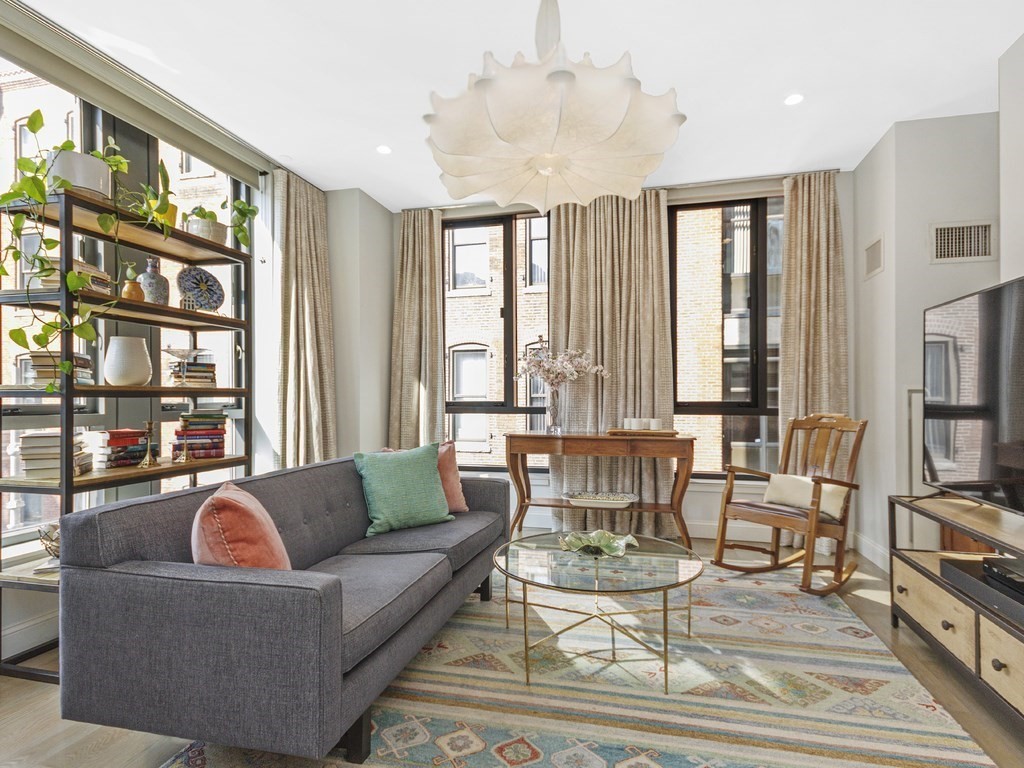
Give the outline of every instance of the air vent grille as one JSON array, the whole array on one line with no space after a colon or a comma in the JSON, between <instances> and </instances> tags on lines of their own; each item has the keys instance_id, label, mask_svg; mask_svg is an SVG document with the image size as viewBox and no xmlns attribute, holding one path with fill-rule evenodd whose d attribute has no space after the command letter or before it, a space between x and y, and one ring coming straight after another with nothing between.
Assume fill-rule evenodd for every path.
<instances>
[{"instance_id":1,"label":"air vent grille","mask_svg":"<svg viewBox=\"0 0 1024 768\"><path fill-rule=\"evenodd\" d=\"M933 261L939 263L957 262L971 260L989 260L995 258L995 251L993 247L993 229L991 223L969 223L952 225L938 225L934 227L934 242Z\"/></svg>"}]
</instances>

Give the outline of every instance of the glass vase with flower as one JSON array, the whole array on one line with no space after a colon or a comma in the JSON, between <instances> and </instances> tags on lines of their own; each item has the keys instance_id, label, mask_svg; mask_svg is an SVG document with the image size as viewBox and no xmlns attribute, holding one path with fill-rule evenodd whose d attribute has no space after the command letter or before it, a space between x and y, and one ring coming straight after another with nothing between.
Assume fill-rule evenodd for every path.
<instances>
[{"instance_id":1,"label":"glass vase with flower","mask_svg":"<svg viewBox=\"0 0 1024 768\"><path fill-rule=\"evenodd\" d=\"M520 359L516 378L537 377L545 383L547 391L547 434L563 435L565 411L565 385L585 375L593 374L606 379L611 375L604 367L593 362L589 353L578 350L567 350L555 356L551 354L547 344L543 344Z\"/></svg>"}]
</instances>

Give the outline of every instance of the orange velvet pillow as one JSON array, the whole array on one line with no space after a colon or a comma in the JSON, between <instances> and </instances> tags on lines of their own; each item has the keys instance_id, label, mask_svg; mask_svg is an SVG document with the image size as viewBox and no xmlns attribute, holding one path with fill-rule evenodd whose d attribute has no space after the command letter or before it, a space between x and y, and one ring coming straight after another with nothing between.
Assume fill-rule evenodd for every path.
<instances>
[{"instance_id":1,"label":"orange velvet pillow","mask_svg":"<svg viewBox=\"0 0 1024 768\"><path fill-rule=\"evenodd\" d=\"M448 506L450 512L469 512L469 507L465 498L461 482L461 478L457 463L455 445L454 441L447 441L438 444L438 468L442 485ZM385 448L380 452L396 452L395 449Z\"/></svg>"},{"instance_id":2,"label":"orange velvet pillow","mask_svg":"<svg viewBox=\"0 0 1024 768\"><path fill-rule=\"evenodd\" d=\"M226 482L202 504L195 517L192 530L192 551L194 562L199 564L291 570L291 563L276 526L269 514L254 496L230 482Z\"/></svg>"}]
</instances>

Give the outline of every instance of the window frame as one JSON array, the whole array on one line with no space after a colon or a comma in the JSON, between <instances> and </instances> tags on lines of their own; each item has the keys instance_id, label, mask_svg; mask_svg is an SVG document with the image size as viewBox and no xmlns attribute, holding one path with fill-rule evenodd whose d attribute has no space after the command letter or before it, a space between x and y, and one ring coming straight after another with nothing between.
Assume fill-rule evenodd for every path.
<instances>
[{"instance_id":1,"label":"window frame","mask_svg":"<svg viewBox=\"0 0 1024 768\"><path fill-rule=\"evenodd\" d=\"M547 219L547 216L528 217L526 222L525 253L525 263L524 276L526 289L539 292L548 290L550 278L550 221L547 222L547 233L544 238L534 238L533 233L533 221L542 218ZM544 240L547 245L547 258L545 268L545 278L543 282L533 280L533 269L534 241Z\"/></svg>"},{"instance_id":2,"label":"window frame","mask_svg":"<svg viewBox=\"0 0 1024 768\"><path fill-rule=\"evenodd\" d=\"M446 220L442 222L442 247L447 248L447 232L453 229L489 226L501 226L503 230L503 303L501 314L503 325L503 360L491 362L503 366L503 399L482 401L455 401L451 399L451 390L446 382L444 410L445 415L472 413L503 415L513 414L518 415L541 414L546 413L544 407L516 406L516 373L518 358L516 354L516 272L515 227L517 219L528 217L523 214L509 214L505 215ZM447 341L446 317L447 300L465 295L462 291L472 291L473 289L448 290L442 291L442 333ZM454 254L445 252L442 256L450 274L454 266ZM448 289L448 279L442 274L443 285Z\"/></svg>"},{"instance_id":3,"label":"window frame","mask_svg":"<svg viewBox=\"0 0 1024 768\"><path fill-rule=\"evenodd\" d=\"M779 195L767 195L756 198L731 199L672 205L668 207L669 221L669 248L670 316L672 340L673 384L673 414L682 416L761 417L778 417L778 406L769 406L768 372L770 363L768 337L769 314L768 297L768 199ZM684 211L734 207L750 205L750 296L748 313L751 344L749 356L751 392L748 401L729 401L725 400L689 402L680 401L678 394L678 287L678 214ZM725 470L716 472L695 472L694 476L701 478L723 478Z\"/></svg>"}]
</instances>

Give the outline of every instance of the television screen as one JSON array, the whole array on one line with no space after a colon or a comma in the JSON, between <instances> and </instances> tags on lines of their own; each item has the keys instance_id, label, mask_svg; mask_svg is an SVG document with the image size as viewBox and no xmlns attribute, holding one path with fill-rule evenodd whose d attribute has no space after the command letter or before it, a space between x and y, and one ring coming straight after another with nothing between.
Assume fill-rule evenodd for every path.
<instances>
[{"instance_id":1,"label":"television screen","mask_svg":"<svg viewBox=\"0 0 1024 768\"><path fill-rule=\"evenodd\" d=\"M1024 277L926 310L924 316L924 482L939 488L1024 513Z\"/></svg>"}]
</instances>

